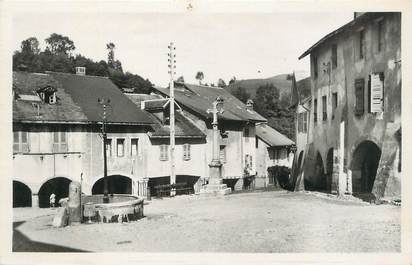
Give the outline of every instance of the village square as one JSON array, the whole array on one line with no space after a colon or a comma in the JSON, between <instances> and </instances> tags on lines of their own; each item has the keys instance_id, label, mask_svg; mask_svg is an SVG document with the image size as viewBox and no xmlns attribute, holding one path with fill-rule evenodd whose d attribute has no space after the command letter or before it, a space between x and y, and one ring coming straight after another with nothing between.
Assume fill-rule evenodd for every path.
<instances>
[{"instance_id":1,"label":"village square","mask_svg":"<svg viewBox=\"0 0 412 265\"><path fill-rule=\"evenodd\" d=\"M300 54L292 60L308 60L307 74L291 67L287 72L265 72L269 78L262 78L260 69L255 70L256 78L237 78L235 72L230 79L210 81L199 65L182 65L179 55L189 57L173 39L164 43L162 58L168 65L160 70L165 77L165 84L125 70L125 60L117 57L118 47L115 42L102 43L108 60L94 61L85 54L77 54L75 44L71 37L55 32L48 33L43 49L36 37L21 39L13 55L12 92L13 152L12 156L13 252L239 252L268 253L301 252L399 252L401 248L401 173L402 169L401 88L401 13L384 13L364 12L351 14L350 19L328 31L321 32L321 38L314 40L307 46L296 48ZM194 81L180 71L187 68L195 68ZM148 60L144 62L147 68L158 62Z\"/></svg>"}]
</instances>

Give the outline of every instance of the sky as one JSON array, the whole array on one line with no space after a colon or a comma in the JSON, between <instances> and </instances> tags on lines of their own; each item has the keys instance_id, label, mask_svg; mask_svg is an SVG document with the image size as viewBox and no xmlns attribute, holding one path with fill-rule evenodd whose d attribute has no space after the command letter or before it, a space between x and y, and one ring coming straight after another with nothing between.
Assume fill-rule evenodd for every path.
<instances>
[{"instance_id":1,"label":"sky","mask_svg":"<svg viewBox=\"0 0 412 265\"><path fill-rule=\"evenodd\" d=\"M309 75L309 56L299 61L298 57L307 49L325 35L353 19L353 12L316 13L189 13L95 13L52 13L42 16L35 13L15 14L12 21L13 49L19 50L21 41L30 37L35 37L39 40L41 48L45 47L45 39L53 33L63 34L73 40L76 47L75 54L79 53L96 61L107 60L106 43L112 42L116 45L115 58L122 62L123 70L138 74L156 85L165 86L169 81L167 56L169 43L174 41L176 48L176 77L183 75L186 82L197 83L195 76L198 71L202 71L205 77L203 82L217 84L218 78L223 78L226 83L235 75L237 79L264 78L296 71L299 79Z\"/></svg>"}]
</instances>

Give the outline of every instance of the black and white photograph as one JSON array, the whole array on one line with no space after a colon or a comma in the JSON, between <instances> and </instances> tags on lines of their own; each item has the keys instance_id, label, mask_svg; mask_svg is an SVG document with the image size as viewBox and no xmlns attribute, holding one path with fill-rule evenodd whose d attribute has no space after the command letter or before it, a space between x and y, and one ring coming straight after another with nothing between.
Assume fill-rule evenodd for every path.
<instances>
[{"instance_id":1,"label":"black and white photograph","mask_svg":"<svg viewBox=\"0 0 412 265\"><path fill-rule=\"evenodd\" d=\"M359 254L377 254L379 259L365 259L362 264L405 264L412 263L410 244L405 241L411 234L410 219L405 217L406 169L408 163L402 131L406 126L402 109L406 103L410 115L410 97L403 95L402 80L405 75L403 52L411 47L403 44L405 19L409 19L410 9L365 5L358 9L347 4L340 8L316 7L321 1L278 9L275 2L263 3L227 3L220 9L217 3L189 1L153 2L57 2L51 1L3 2L2 35L2 58L6 62L1 74L9 78L2 81L2 121L2 135L7 135L1 161L10 170L3 170L2 187L8 190L2 206L10 216L3 230L10 234L7 264L81 264L86 261L52 260L48 254L74 254L80 258L87 253L111 253L112 264L128 263L122 254L192 254L195 258L187 264L223 264L225 253L236 264L244 264L240 255L252 254L248 264L262 264L259 259L288 253L294 264L307 262L305 254L340 254L347 258ZM22 256L37 254L41 258L13 263L11 256ZM311 264L333 263L334 259L312 259ZM179 264L168 257L164 264ZM341 260L334 263L348 264Z\"/></svg>"}]
</instances>

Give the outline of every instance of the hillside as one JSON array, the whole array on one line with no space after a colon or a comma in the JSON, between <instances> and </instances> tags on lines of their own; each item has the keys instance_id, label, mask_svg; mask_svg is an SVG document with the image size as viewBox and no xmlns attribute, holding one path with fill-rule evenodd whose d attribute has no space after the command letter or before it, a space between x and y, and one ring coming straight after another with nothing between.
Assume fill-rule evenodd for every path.
<instances>
[{"instance_id":1,"label":"hillside","mask_svg":"<svg viewBox=\"0 0 412 265\"><path fill-rule=\"evenodd\" d=\"M259 87L264 85L271 84L278 88L281 96L285 95L289 95L291 91L292 80L287 80L288 74L281 74L273 77L268 78L264 79L250 79L240 80L233 83L225 88L232 94L240 88L244 88L250 96L251 98L255 98L256 91Z\"/></svg>"}]
</instances>

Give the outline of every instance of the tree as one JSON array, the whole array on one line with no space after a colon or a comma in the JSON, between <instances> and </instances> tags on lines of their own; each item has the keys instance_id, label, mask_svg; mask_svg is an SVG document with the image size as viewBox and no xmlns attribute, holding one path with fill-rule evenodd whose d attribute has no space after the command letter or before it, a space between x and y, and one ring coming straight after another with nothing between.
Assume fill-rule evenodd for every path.
<instances>
[{"instance_id":1,"label":"tree","mask_svg":"<svg viewBox=\"0 0 412 265\"><path fill-rule=\"evenodd\" d=\"M108 51L108 60L107 62L109 67L110 67L115 69L115 63L114 54L115 44L111 42L107 44L106 43L106 48Z\"/></svg>"},{"instance_id":2,"label":"tree","mask_svg":"<svg viewBox=\"0 0 412 265\"><path fill-rule=\"evenodd\" d=\"M45 39L45 40L47 44L46 49L48 49L52 54L57 55L63 55L70 56L71 54L75 49L75 47L74 42L67 37L59 34L55 33L51 34L49 38Z\"/></svg>"},{"instance_id":3,"label":"tree","mask_svg":"<svg viewBox=\"0 0 412 265\"><path fill-rule=\"evenodd\" d=\"M36 55L40 53L39 43L36 37L31 37L27 39L22 41L21 44L21 52L27 54L36 54Z\"/></svg>"},{"instance_id":4,"label":"tree","mask_svg":"<svg viewBox=\"0 0 412 265\"><path fill-rule=\"evenodd\" d=\"M204 73L202 71L198 71L195 78L198 80L199 80L199 85L201 85L201 83L204 78Z\"/></svg>"},{"instance_id":5,"label":"tree","mask_svg":"<svg viewBox=\"0 0 412 265\"><path fill-rule=\"evenodd\" d=\"M183 83L185 82L184 78L185 77L181 76L176 80L176 82Z\"/></svg>"},{"instance_id":6,"label":"tree","mask_svg":"<svg viewBox=\"0 0 412 265\"><path fill-rule=\"evenodd\" d=\"M232 93L233 95L244 103L246 103L247 100L251 98L249 93L247 93L245 88L241 87L238 87L237 90L233 91Z\"/></svg>"},{"instance_id":7,"label":"tree","mask_svg":"<svg viewBox=\"0 0 412 265\"><path fill-rule=\"evenodd\" d=\"M218 85L216 86L221 87L226 87L226 85L225 81L221 78L219 78L218 83Z\"/></svg>"},{"instance_id":8,"label":"tree","mask_svg":"<svg viewBox=\"0 0 412 265\"><path fill-rule=\"evenodd\" d=\"M236 82L236 77L234 76L230 79L229 84L230 85Z\"/></svg>"}]
</instances>

